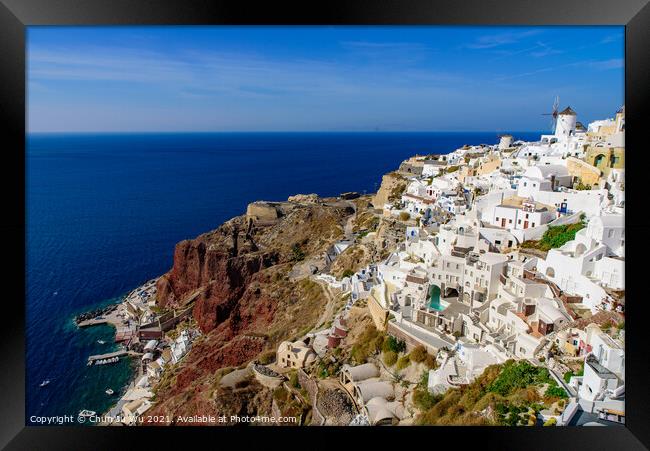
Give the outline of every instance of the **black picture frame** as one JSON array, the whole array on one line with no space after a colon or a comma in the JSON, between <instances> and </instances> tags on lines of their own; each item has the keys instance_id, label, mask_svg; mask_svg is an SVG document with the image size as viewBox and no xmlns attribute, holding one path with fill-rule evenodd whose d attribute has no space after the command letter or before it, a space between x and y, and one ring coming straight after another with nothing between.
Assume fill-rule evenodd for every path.
<instances>
[{"instance_id":1,"label":"black picture frame","mask_svg":"<svg viewBox=\"0 0 650 451\"><path fill-rule=\"evenodd\" d=\"M346 435L353 433L363 439L404 446L428 447L445 440L455 448L475 447L503 449L644 449L650 446L650 402L647 378L650 362L644 346L649 341L644 334L648 300L644 299L646 274L644 241L650 230L650 216L646 214L648 189L643 183L650 152L641 137L647 123L650 64L650 6L647 0L504 0L497 2L486 0L443 1L407 0L331 0L320 2L271 2L187 0L0 0L0 122L2 128L4 171L1 182L5 215L0 223L4 239L4 296L0 346L0 411L0 445L12 449L111 449L118 446L129 450L141 442L151 449L159 444L176 447L186 446L188 432L195 438L204 439L209 446L224 446L227 439L234 440L238 447L256 446L277 441L277 434L286 435L293 447L353 446ZM626 427L610 428L420 428L349 428L333 430L328 428L257 428L250 432L237 428L153 428L25 427L25 420L25 168L25 27L32 25L140 25L185 24L384 25L625 25L626 113L628 149L626 226L628 237L627 264L626 346L627 364Z\"/></svg>"}]
</instances>

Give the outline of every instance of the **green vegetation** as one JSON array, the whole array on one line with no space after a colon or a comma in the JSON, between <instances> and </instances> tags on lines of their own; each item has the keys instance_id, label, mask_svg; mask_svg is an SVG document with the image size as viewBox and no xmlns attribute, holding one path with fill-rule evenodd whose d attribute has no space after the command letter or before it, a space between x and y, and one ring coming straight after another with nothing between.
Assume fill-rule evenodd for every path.
<instances>
[{"instance_id":1,"label":"green vegetation","mask_svg":"<svg viewBox=\"0 0 650 451\"><path fill-rule=\"evenodd\" d=\"M446 168L445 173L450 174L448 173L452 173L458 171L459 167L458 165L454 165Z\"/></svg>"},{"instance_id":2,"label":"green vegetation","mask_svg":"<svg viewBox=\"0 0 650 451\"><path fill-rule=\"evenodd\" d=\"M395 337L389 335L385 337L382 343L382 347L381 348L384 352L388 351L392 351L396 353L404 352L406 349L406 344L404 341L396 339Z\"/></svg>"},{"instance_id":3,"label":"green vegetation","mask_svg":"<svg viewBox=\"0 0 650 451\"><path fill-rule=\"evenodd\" d=\"M407 212L401 212L399 215L400 220L405 221L409 220L410 218L410 214Z\"/></svg>"},{"instance_id":4,"label":"green vegetation","mask_svg":"<svg viewBox=\"0 0 650 451\"><path fill-rule=\"evenodd\" d=\"M406 368L410 365L411 361L409 357L409 355L404 355L398 360L396 368L399 372L400 371Z\"/></svg>"},{"instance_id":5,"label":"green vegetation","mask_svg":"<svg viewBox=\"0 0 650 451\"><path fill-rule=\"evenodd\" d=\"M300 382L299 384L298 378L297 371L292 371L289 376L289 385L297 389L301 388Z\"/></svg>"},{"instance_id":6,"label":"green vegetation","mask_svg":"<svg viewBox=\"0 0 650 451\"><path fill-rule=\"evenodd\" d=\"M426 387L426 381L424 377L414 392L413 397L414 404L420 409L420 413L416 418L416 424L427 425L518 425L523 426L536 424L536 417L539 411L556 401L558 397L541 398L538 389L544 385L555 386L546 369L533 366L526 361L517 361L509 360L503 364L490 366L470 384L449 390L442 396L438 397L422 392ZM549 394L557 395L554 388Z\"/></svg>"},{"instance_id":7,"label":"green vegetation","mask_svg":"<svg viewBox=\"0 0 650 451\"><path fill-rule=\"evenodd\" d=\"M510 360L504 363L502 371L496 379L488 386L487 391L493 392L505 396L511 394L515 389L524 388L530 385L536 385L546 383L550 383L552 380L546 368L536 367L525 361L517 361Z\"/></svg>"},{"instance_id":8,"label":"green vegetation","mask_svg":"<svg viewBox=\"0 0 650 451\"><path fill-rule=\"evenodd\" d=\"M521 245L522 248L530 248L545 251L560 247L569 241L576 239L574 234L586 226L581 222L572 224L556 226L549 226L547 230L544 233L541 240L532 240L524 241Z\"/></svg>"},{"instance_id":9,"label":"green vegetation","mask_svg":"<svg viewBox=\"0 0 650 451\"><path fill-rule=\"evenodd\" d=\"M557 425L557 421L555 417L551 417L542 425L545 426L555 426Z\"/></svg>"},{"instance_id":10,"label":"green vegetation","mask_svg":"<svg viewBox=\"0 0 650 451\"><path fill-rule=\"evenodd\" d=\"M565 374L564 372L563 378L566 383L569 383L571 377L574 376L583 376L584 374L584 363L583 361L582 368L577 372L579 373L575 373L572 371L567 371Z\"/></svg>"},{"instance_id":11,"label":"green vegetation","mask_svg":"<svg viewBox=\"0 0 650 451\"><path fill-rule=\"evenodd\" d=\"M397 361L398 357L396 353L392 351L388 351L383 353L383 362L389 367L394 365Z\"/></svg>"},{"instance_id":12,"label":"green vegetation","mask_svg":"<svg viewBox=\"0 0 650 451\"><path fill-rule=\"evenodd\" d=\"M350 277L355 274L353 270L349 269L347 269L342 273L342 277L344 278L346 277Z\"/></svg>"},{"instance_id":13,"label":"green vegetation","mask_svg":"<svg viewBox=\"0 0 650 451\"><path fill-rule=\"evenodd\" d=\"M564 389L558 386L554 379L545 392L544 395L545 398L568 398L568 396Z\"/></svg>"},{"instance_id":14,"label":"green vegetation","mask_svg":"<svg viewBox=\"0 0 650 451\"><path fill-rule=\"evenodd\" d=\"M583 184L581 180L580 182L579 182L575 185L575 189L578 190L591 190L591 187L592 186Z\"/></svg>"},{"instance_id":15,"label":"green vegetation","mask_svg":"<svg viewBox=\"0 0 650 451\"><path fill-rule=\"evenodd\" d=\"M436 403L440 401L443 397L442 395L435 395L429 392L427 387L428 381L428 372L424 371L418 384L413 392L412 398L415 405L422 411L426 411L432 408Z\"/></svg>"}]
</instances>

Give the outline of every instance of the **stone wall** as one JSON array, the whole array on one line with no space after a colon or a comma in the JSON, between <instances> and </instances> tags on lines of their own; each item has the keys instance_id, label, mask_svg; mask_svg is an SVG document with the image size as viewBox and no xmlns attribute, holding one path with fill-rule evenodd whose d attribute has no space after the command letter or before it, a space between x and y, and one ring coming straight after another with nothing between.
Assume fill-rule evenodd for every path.
<instances>
[{"instance_id":1,"label":"stone wall","mask_svg":"<svg viewBox=\"0 0 650 451\"><path fill-rule=\"evenodd\" d=\"M414 348L420 345L424 346L427 350L429 352L435 355L439 350L427 343L422 341L398 328L393 322L389 322L387 326L387 333L405 342L407 347L407 351L410 352Z\"/></svg>"},{"instance_id":2,"label":"stone wall","mask_svg":"<svg viewBox=\"0 0 650 451\"><path fill-rule=\"evenodd\" d=\"M252 220L255 222L261 221L262 222L267 222L276 221L279 217L277 208L273 205L263 202L255 202L248 205L246 215L248 220Z\"/></svg>"},{"instance_id":3,"label":"stone wall","mask_svg":"<svg viewBox=\"0 0 650 451\"><path fill-rule=\"evenodd\" d=\"M601 174L601 170L586 162L570 156L567 160L567 169L570 175L577 177L581 180L583 184L592 186L598 182Z\"/></svg>"},{"instance_id":4,"label":"stone wall","mask_svg":"<svg viewBox=\"0 0 650 451\"><path fill-rule=\"evenodd\" d=\"M388 317L388 311L382 308L377 301L372 295L367 298L367 304L372 317L374 322L377 329L382 331L386 330L386 321Z\"/></svg>"},{"instance_id":5,"label":"stone wall","mask_svg":"<svg viewBox=\"0 0 650 451\"><path fill-rule=\"evenodd\" d=\"M321 425L325 423L325 419L318 409L317 405L318 387L316 382L312 379L300 368L297 373L299 383L306 391L309 397L309 400L312 406L312 425Z\"/></svg>"}]
</instances>

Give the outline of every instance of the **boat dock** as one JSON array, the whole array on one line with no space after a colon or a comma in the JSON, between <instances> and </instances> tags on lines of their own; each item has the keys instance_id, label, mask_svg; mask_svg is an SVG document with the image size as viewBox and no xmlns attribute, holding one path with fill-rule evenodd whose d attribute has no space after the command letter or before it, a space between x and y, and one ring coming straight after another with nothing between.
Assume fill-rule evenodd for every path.
<instances>
[{"instance_id":1,"label":"boat dock","mask_svg":"<svg viewBox=\"0 0 650 451\"><path fill-rule=\"evenodd\" d=\"M105 324L109 322L107 318L100 319L92 318L94 319L90 319L82 321L77 324L78 327L81 328L92 326L94 325Z\"/></svg>"},{"instance_id":2,"label":"boat dock","mask_svg":"<svg viewBox=\"0 0 650 451\"><path fill-rule=\"evenodd\" d=\"M122 350L112 352L98 355L92 355L88 357L88 365L94 364L95 361L114 358L115 357L120 357L128 355L131 356L138 356L143 354L134 351Z\"/></svg>"}]
</instances>

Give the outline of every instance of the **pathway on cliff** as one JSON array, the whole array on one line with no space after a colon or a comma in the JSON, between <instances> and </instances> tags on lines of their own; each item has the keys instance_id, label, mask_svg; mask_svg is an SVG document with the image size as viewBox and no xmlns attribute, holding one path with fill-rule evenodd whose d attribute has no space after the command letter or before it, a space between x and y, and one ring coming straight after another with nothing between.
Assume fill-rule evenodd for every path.
<instances>
[{"instance_id":1,"label":"pathway on cliff","mask_svg":"<svg viewBox=\"0 0 650 451\"><path fill-rule=\"evenodd\" d=\"M322 327L325 324L332 319L335 313L335 308L337 304L339 299L338 295L333 293L331 287L324 281L312 278L312 280L320 285L327 300L326 304L325 309L321 315L316 323L318 328Z\"/></svg>"}]
</instances>

